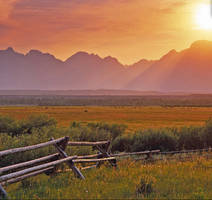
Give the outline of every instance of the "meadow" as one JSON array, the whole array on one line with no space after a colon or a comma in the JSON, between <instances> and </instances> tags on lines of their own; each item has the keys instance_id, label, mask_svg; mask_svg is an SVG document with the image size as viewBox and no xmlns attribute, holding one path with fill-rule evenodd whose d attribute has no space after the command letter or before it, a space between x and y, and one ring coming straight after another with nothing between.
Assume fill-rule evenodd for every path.
<instances>
[{"instance_id":1,"label":"meadow","mask_svg":"<svg viewBox=\"0 0 212 200\"><path fill-rule=\"evenodd\" d=\"M6 149L34 144L47 141L52 137L57 138L64 136L69 136L70 140L79 141L89 141L112 140L111 152L117 152L127 151L128 152L159 149L162 151L170 151L174 150L207 148L212 146L212 121L210 119L212 115L212 107L175 107L153 106L18 106L2 106L0 109L0 151ZM191 159L182 161L177 159L170 161L166 160L149 163L145 163L131 159L125 159L118 161L118 168L116 169L109 166L107 164L98 169L93 169L83 172L86 178L85 181L78 180L71 172L60 173L52 176L41 175L7 186L6 189L11 199L125 199L210 199L212 196L211 188L212 180L212 160L203 155L190 157ZM36 153L29 152L1 159L0 167L31 159L46 155L55 151L55 149L47 148ZM90 148L68 148L67 151L70 155L84 155L98 152Z\"/></svg>"},{"instance_id":2,"label":"meadow","mask_svg":"<svg viewBox=\"0 0 212 200\"><path fill-rule=\"evenodd\" d=\"M143 106L79 106L25 106L21 107L11 106L2 106L0 109L0 115L7 115L13 117L17 119L25 119L31 115L35 115L46 114L50 117L54 118L58 123L59 126L69 126L71 121L82 122L82 124L86 125L90 122L94 122L115 123L127 125L129 131L134 131L140 129L153 128L170 127L195 126L203 125L205 121L212 117L212 107L179 107Z\"/></svg>"}]
</instances>

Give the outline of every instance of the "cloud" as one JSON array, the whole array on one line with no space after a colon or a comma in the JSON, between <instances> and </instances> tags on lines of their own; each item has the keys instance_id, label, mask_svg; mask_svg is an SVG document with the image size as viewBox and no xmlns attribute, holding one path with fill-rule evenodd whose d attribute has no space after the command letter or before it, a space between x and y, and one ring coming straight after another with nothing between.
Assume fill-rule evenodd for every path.
<instances>
[{"instance_id":1,"label":"cloud","mask_svg":"<svg viewBox=\"0 0 212 200\"><path fill-rule=\"evenodd\" d=\"M169 41L176 38L177 33L185 27L186 16L182 17L181 9L191 2L190 0L107 0L6 0L0 0L7 3L0 7L0 12L4 11L2 15L0 14L0 24L11 27L11 29L4 27L0 28L0 32L9 33L3 40L13 42L17 46L24 48L38 48L45 51L52 50L54 54L58 55L63 58L70 56L70 53L79 50L88 50L86 51L101 53L102 55L109 54L125 59L126 55L135 59L135 55L139 54L139 46L147 45L152 46L155 41L160 42ZM155 55L153 51L146 55L144 50L144 56Z\"/></svg>"},{"instance_id":2,"label":"cloud","mask_svg":"<svg viewBox=\"0 0 212 200\"><path fill-rule=\"evenodd\" d=\"M4 1L6 0L0 0L0 22L7 20L9 15L10 15L10 13L13 7L13 5L15 2L15 0L10 0Z\"/></svg>"},{"instance_id":3,"label":"cloud","mask_svg":"<svg viewBox=\"0 0 212 200\"><path fill-rule=\"evenodd\" d=\"M134 29L140 23L149 26L144 22L149 22L150 25L154 23L155 18L160 19L160 15L165 13L166 14L173 12L176 8L184 5L185 0L172 3L168 0L163 0L163 4L158 0L133 0L135 1L127 0L118 0L114 1L110 0L43 0L17 0L14 6L13 11L10 15L10 18L23 26L28 26L33 24L33 26L44 30L57 31L86 31L90 32L103 31L113 32L118 31L123 31L126 33L130 32L130 29Z\"/></svg>"},{"instance_id":4,"label":"cloud","mask_svg":"<svg viewBox=\"0 0 212 200\"><path fill-rule=\"evenodd\" d=\"M2 24L0 24L0 35L1 37L3 33L4 34L8 32L10 30L11 30L12 27L8 25Z\"/></svg>"}]
</instances>

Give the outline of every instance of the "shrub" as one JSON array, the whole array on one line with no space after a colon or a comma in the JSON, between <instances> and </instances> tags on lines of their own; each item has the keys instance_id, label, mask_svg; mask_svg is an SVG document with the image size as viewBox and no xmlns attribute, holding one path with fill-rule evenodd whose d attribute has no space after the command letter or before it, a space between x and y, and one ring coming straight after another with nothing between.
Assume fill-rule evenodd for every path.
<instances>
[{"instance_id":1,"label":"shrub","mask_svg":"<svg viewBox=\"0 0 212 200\"><path fill-rule=\"evenodd\" d=\"M108 132L110 135L110 139L113 140L119 136L121 136L125 131L127 127L126 125L120 124L116 124L100 123L89 123L88 126L89 127L100 130L104 130Z\"/></svg>"},{"instance_id":2,"label":"shrub","mask_svg":"<svg viewBox=\"0 0 212 200\"><path fill-rule=\"evenodd\" d=\"M203 133L202 135L204 142L205 146L210 147L212 147L212 119L211 119L207 121L206 122L206 123L203 129Z\"/></svg>"},{"instance_id":3,"label":"shrub","mask_svg":"<svg viewBox=\"0 0 212 200\"><path fill-rule=\"evenodd\" d=\"M30 134L34 131L32 130L36 130L40 132L45 128L48 127L56 127L57 123L55 119L51 118L50 118L46 115L37 115L33 116L30 116L27 120L21 121L23 120L16 120L8 116L0 116L0 133L6 133L12 136L17 136L23 134Z\"/></svg>"},{"instance_id":4,"label":"shrub","mask_svg":"<svg viewBox=\"0 0 212 200\"><path fill-rule=\"evenodd\" d=\"M162 151L169 151L176 150L177 148L177 138L171 131L171 129L164 129L156 130L150 129L148 130L141 130L131 135L123 135L116 138L112 144L113 144L112 149L112 151L128 151L133 152L137 151L154 150L158 149Z\"/></svg>"},{"instance_id":5,"label":"shrub","mask_svg":"<svg viewBox=\"0 0 212 200\"><path fill-rule=\"evenodd\" d=\"M95 141L96 139L96 134L94 134L90 128L85 126L77 125L76 127L75 125L73 126L69 129L71 136L72 140L79 141Z\"/></svg>"},{"instance_id":6,"label":"shrub","mask_svg":"<svg viewBox=\"0 0 212 200\"><path fill-rule=\"evenodd\" d=\"M178 149L197 149L204 148L204 141L203 137L202 128L200 127L184 127L179 130L178 137Z\"/></svg>"},{"instance_id":7,"label":"shrub","mask_svg":"<svg viewBox=\"0 0 212 200\"><path fill-rule=\"evenodd\" d=\"M149 129L150 130L141 131L137 132L134 137L134 143L132 149L132 151L139 151L150 150L154 150L158 149L162 151L171 151L176 150L177 146L177 139L175 135L168 129L161 129L157 130Z\"/></svg>"},{"instance_id":8,"label":"shrub","mask_svg":"<svg viewBox=\"0 0 212 200\"><path fill-rule=\"evenodd\" d=\"M134 143L134 139L133 135L122 135L124 136L120 136L115 139L112 143L112 152L118 151L123 152L131 152L132 150L132 148Z\"/></svg>"},{"instance_id":9,"label":"shrub","mask_svg":"<svg viewBox=\"0 0 212 200\"><path fill-rule=\"evenodd\" d=\"M80 127L81 126L80 122L79 122L74 121L70 123L70 128L76 127Z\"/></svg>"},{"instance_id":10,"label":"shrub","mask_svg":"<svg viewBox=\"0 0 212 200\"><path fill-rule=\"evenodd\" d=\"M127 126L115 124L99 123L90 123L86 126L81 125L81 123L79 122L75 122L75 121L70 124L70 126L69 131L72 139L78 141L94 141L109 140L113 140L124 133Z\"/></svg>"},{"instance_id":11,"label":"shrub","mask_svg":"<svg viewBox=\"0 0 212 200\"><path fill-rule=\"evenodd\" d=\"M0 133L6 133L10 134L17 130L19 127L18 123L15 120L8 116L2 116L1 114L0 119Z\"/></svg>"}]
</instances>

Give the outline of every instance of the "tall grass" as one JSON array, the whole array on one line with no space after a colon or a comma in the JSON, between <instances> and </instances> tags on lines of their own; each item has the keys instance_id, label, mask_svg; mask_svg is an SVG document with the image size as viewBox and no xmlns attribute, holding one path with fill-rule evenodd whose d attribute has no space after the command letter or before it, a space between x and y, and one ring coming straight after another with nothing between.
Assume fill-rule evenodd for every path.
<instances>
[{"instance_id":1,"label":"tall grass","mask_svg":"<svg viewBox=\"0 0 212 200\"><path fill-rule=\"evenodd\" d=\"M192 161L182 162L172 161L174 162L160 162L153 164L144 164L130 160L124 160L118 163L118 169L110 168L104 166L99 169L94 169L83 173L86 178L85 182L74 177L72 172L60 174L50 177L42 175L11 185L6 188L12 200L13 199L126 199L160 199L164 198L169 199L210 199L212 196L211 186L212 182L212 161L201 158L196 158Z\"/></svg>"}]
</instances>

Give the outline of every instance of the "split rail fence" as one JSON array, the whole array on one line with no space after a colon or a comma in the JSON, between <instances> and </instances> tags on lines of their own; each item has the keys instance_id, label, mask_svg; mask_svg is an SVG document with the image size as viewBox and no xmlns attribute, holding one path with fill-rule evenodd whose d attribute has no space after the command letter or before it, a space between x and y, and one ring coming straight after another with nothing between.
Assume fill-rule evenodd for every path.
<instances>
[{"instance_id":1,"label":"split rail fence","mask_svg":"<svg viewBox=\"0 0 212 200\"><path fill-rule=\"evenodd\" d=\"M47 142L34 145L30 146L22 147L1 151L0 152L0 159L6 156L18 153L35 150L49 146L54 146L56 153L42 157L32 160L14 164L9 166L5 166L0 169L0 198L7 198L7 193L3 187L9 184L15 183L23 180L30 177L45 173L46 175L50 175L59 172L58 167L61 163L66 163L70 169L74 173L76 177L82 179L86 179L81 171L81 170L85 169L89 169L95 167L100 167L103 162L109 162L111 166L116 167L117 165L117 158L121 157L142 156L146 156L142 159L149 160L153 160L153 154L162 155L170 155L186 153L202 152L211 151L211 149L184 151L160 152L160 150L156 150L139 152L126 153L112 154L110 152L110 141L90 142L77 142L69 141L69 137L64 137L57 139L51 138L51 140ZM69 156L66 150L67 146L90 146L98 150L98 154L81 156ZM79 163L95 163L95 165L87 166L83 168L79 169L75 164Z\"/></svg>"},{"instance_id":2,"label":"split rail fence","mask_svg":"<svg viewBox=\"0 0 212 200\"><path fill-rule=\"evenodd\" d=\"M110 143L109 141L93 142L70 142L68 137L65 137L57 139L52 138L50 141L30 146L23 147L0 151L0 161L2 157L17 153L20 153L34 150L53 145L56 149L57 153L49 155L43 157L28 161L0 168L0 197L7 198L7 194L3 187L3 186L24 180L24 179L44 173L50 175L56 172L57 166L65 162L73 172L77 178L85 179L82 173L75 164L78 163L97 163L96 166L99 167L103 161L108 161L112 166L116 167L116 161L115 157L111 157L108 151ZM100 153L95 155L79 156L70 156L65 152L67 145L74 146L92 146L97 148Z\"/></svg>"}]
</instances>

